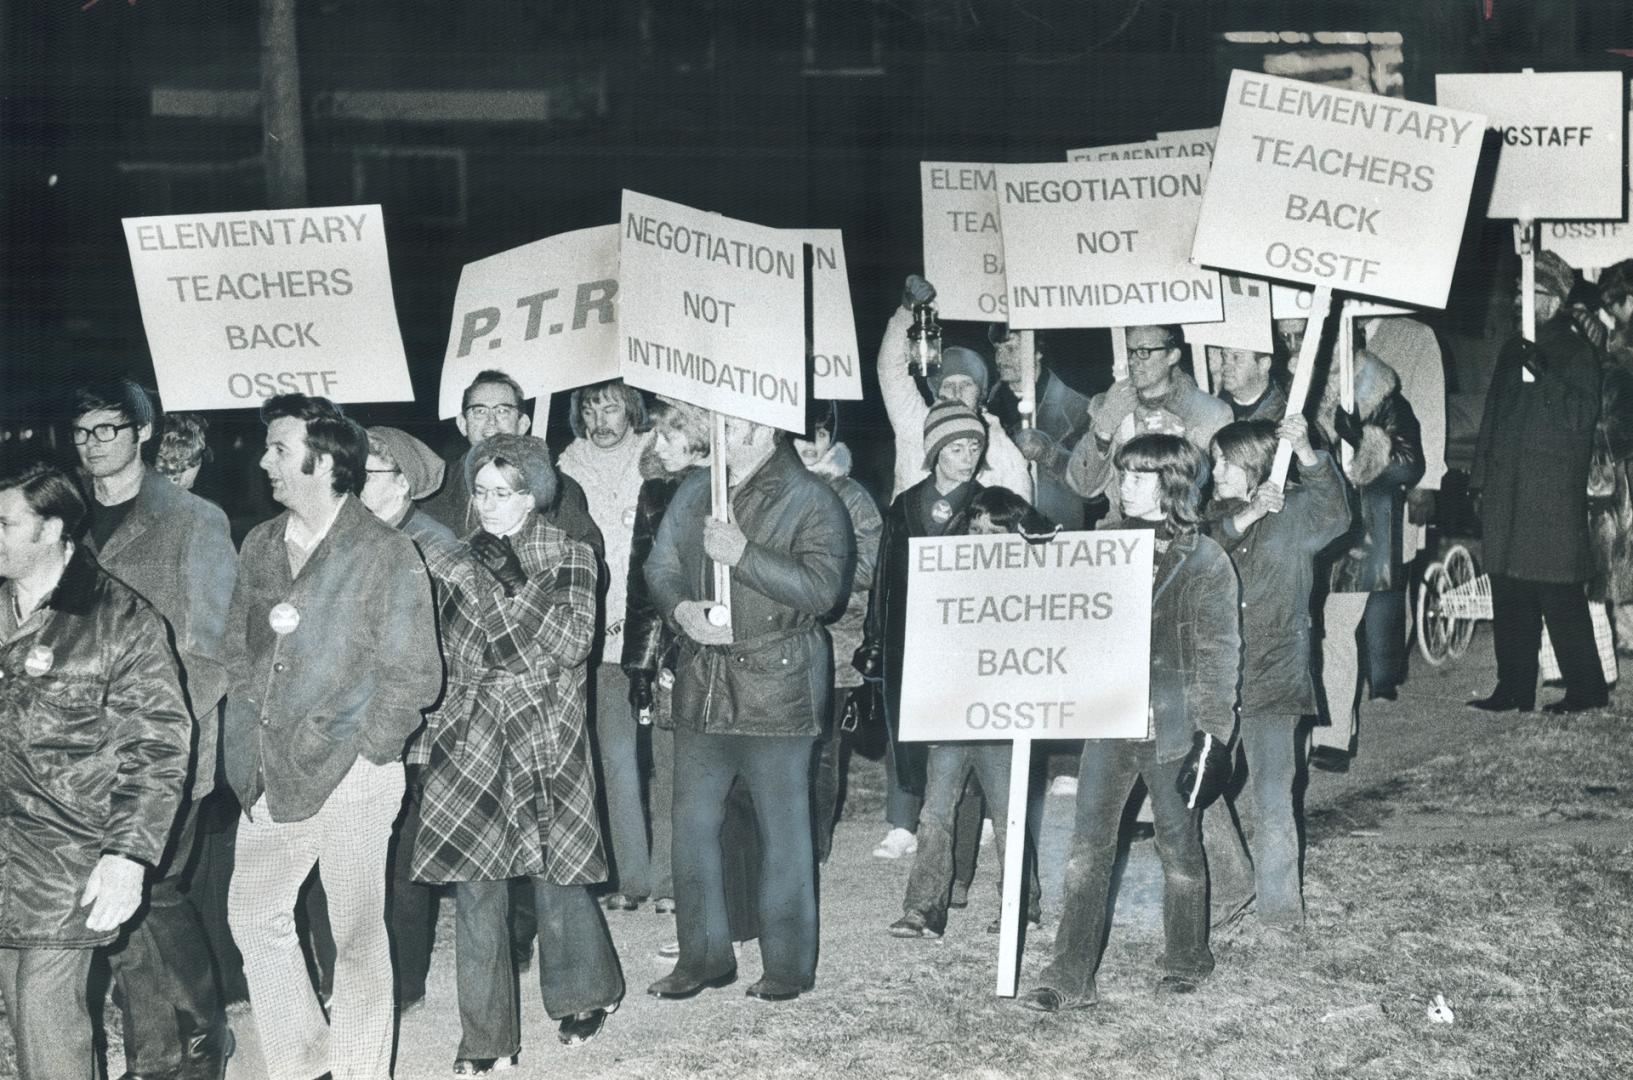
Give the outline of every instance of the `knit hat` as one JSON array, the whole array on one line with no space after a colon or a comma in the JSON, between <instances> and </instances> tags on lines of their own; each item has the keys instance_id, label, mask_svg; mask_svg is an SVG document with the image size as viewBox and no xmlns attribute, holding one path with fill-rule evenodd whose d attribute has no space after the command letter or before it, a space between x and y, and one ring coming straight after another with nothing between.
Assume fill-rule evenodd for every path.
<instances>
[{"instance_id":1,"label":"knit hat","mask_svg":"<svg viewBox=\"0 0 1633 1080\"><path fill-rule=\"evenodd\" d=\"M941 400L930 406L924 425L924 442L926 453L923 468L933 471L941 450L957 439L973 437L978 440L984 453L988 443L987 427L977 412L957 400Z\"/></svg>"},{"instance_id":2,"label":"knit hat","mask_svg":"<svg viewBox=\"0 0 1633 1080\"><path fill-rule=\"evenodd\" d=\"M1554 294L1562 301L1567 300L1575 284L1575 270L1553 250L1537 251L1535 258L1535 288Z\"/></svg>"},{"instance_id":3,"label":"knit hat","mask_svg":"<svg viewBox=\"0 0 1633 1080\"><path fill-rule=\"evenodd\" d=\"M389 459L407 481L409 497L415 501L426 498L441 488L446 463L421 441L405 432L395 428L380 426L366 429L372 452Z\"/></svg>"},{"instance_id":4,"label":"knit hat","mask_svg":"<svg viewBox=\"0 0 1633 1080\"><path fill-rule=\"evenodd\" d=\"M951 346L943 349L940 370L928 379L932 391L939 395L942 381L952 375L962 375L971 378L977 385L978 401L984 401L988 395L990 379L987 363L979 352L964 346Z\"/></svg>"}]
</instances>

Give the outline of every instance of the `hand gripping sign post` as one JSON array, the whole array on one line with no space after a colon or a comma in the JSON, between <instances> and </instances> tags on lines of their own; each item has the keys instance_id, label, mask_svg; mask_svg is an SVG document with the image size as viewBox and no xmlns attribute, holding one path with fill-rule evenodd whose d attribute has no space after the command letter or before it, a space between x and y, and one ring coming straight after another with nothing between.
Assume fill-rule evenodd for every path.
<instances>
[{"instance_id":1,"label":"hand gripping sign post","mask_svg":"<svg viewBox=\"0 0 1633 1080\"><path fill-rule=\"evenodd\" d=\"M1207 266L1315 286L1308 325L1289 396L1288 412L1302 409L1333 290L1441 308L1447 296L1485 125L1484 116L1239 70L1232 73L1193 250L1194 260ZM1271 480L1281 484L1291 459L1290 446L1279 443Z\"/></svg>"},{"instance_id":2,"label":"hand gripping sign post","mask_svg":"<svg viewBox=\"0 0 1633 1080\"><path fill-rule=\"evenodd\" d=\"M1189 259L1197 212L1201 205L1209 166L1202 158L1161 159L997 166L1010 325L1024 328L1099 327L1217 321L1223 318L1221 285L1217 273L1196 267Z\"/></svg>"},{"instance_id":3,"label":"hand gripping sign post","mask_svg":"<svg viewBox=\"0 0 1633 1080\"><path fill-rule=\"evenodd\" d=\"M1023 892L1028 769L1031 739L1146 738L1148 731L1149 666L1153 533L1137 529L1059 534L1038 543L1019 535L916 538L910 543L905 652L903 657L900 738L910 741L1013 741L1007 820L997 995L1014 996L1018 966L1017 944Z\"/></svg>"},{"instance_id":4,"label":"hand gripping sign post","mask_svg":"<svg viewBox=\"0 0 1633 1080\"><path fill-rule=\"evenodd\" d=\"M159 387L169 410L202 410L255 407L267 396L297 391L345 403L413 400L413 393L395 310L380 206L355 206L123 219L136 287Z\"/></svg>"},{"instance_id":5,"label":"hand gripping sign post","mask_svg":"<svg viewBox=\"0 0 1633 1080\"><path fill-rule=\"evenodd\" d=\"M486 369L499 369L517 380L526 395L538 399L547 415L548 394L618 377L620 371L617 315L619 228L609 224L548 237L465 265L459 280L440 386L438 416L445 419L458 415L463 392L477 373ZM543 436L543 428L535 424L534 433Z\"/></svg>"},{"instance_id":6,"label":"hand gripping sign post","mask_svg":"<svg viewBox=\"0 0 1633 1080\"><path fill-rule=\"evenodd\" d=\"M712 410L716 414L712 449L713 517L729 520L723 441L726 415L799 433L806 427L806 258L800 234L740 221L626 190L623 194L619 259L619 356L623 376L628 384ZM729 607L729 577L717 563L715 599L720 607Z\"/></svg>"},{"instance_id":7,"label":"hand gripping sign post","mask_svg":"<svg viewBox=\"0 0 1633 1080\"><path fill-rule=\"evenodd\" d=\"M938 315L945 320L1004 321L1007 317L1007 298L995 165L921 161L924 277L936 283Z\"/></svg>"}]
</instances>

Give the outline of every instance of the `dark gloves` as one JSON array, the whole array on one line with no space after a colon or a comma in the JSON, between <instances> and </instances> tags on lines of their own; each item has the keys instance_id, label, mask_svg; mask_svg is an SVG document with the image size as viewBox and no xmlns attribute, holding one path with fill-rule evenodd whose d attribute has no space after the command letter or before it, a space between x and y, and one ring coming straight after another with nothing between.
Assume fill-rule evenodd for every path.
<instances>
[{"instance_id":1,"label":"dark gloves","mask_svg":"<svg viewBox=\"0 0 1633 1080\"><path fill-rule=\"evenodd\" d=\"M649 672L637 670L628 672L629 686L628 698L632 714L638 718L651 710L653 702L653 676Z\"/></svg>"},{"instance_id":2,"label":"dark gloves","mask_svg":"<svg viewBox=\"0 0 1633 1080\"><path fill-rule=\"evenodd\" d=\"M1519 338L1516 342L1521 366L1533 376L1539 375L1542 365L1542 357L1535 343Z\"/></svg>"},{"instance_id":3,"label":"dark gloves","mask_svg":"<svg viewBox=\"0 0 1633 1080\"><path fill-rule=\"evenodd\" d=\"M922 276L916 274L908 276L905 283L901 302L902 306L910 310L915 306L932 302L936 294L935 288Z\"/></svg>"},{"instance_id":4,"label":"dark gloves","mask_svg":"<svg viewBox=\"0 0 1633 1080\"><path fill-rule=\"evenodd\" d=\"M865 685L860 687L854 687L849 691L840 724L840 730L847 733L856 731L870 724L873 711L875 696L875 688Z\"/></svg>"},{"instance_id":5,"label":"dark gloves","mask_svg":"<svg viewBox=\"0 0 1633 1080\"><path fill-rule=\"evenodd\" d=\"M1426 526L1432 522L1436 511L1436 492L1432 490L1415 488L1407 493L1407 518L1413 525Z\"/></svg>"},{"instance_id":6,"label":"dark gloves","mask_svg":"<svg viewBox=\"0 0 1633 1080\"><path fill-rule=\"evenodd\" d=\"M1348 411L1340 407L1335 410L1333 421L1335 431L1339 438L1348 443L1353 447L1359 447L1363 427L1361 419L1357 412Z\"/></svg>"},{"instance_id":7,"label":"dark gloves","mask_svg":"<svg viewBox=\"0 0 1633 1080\"><path fill-rule=\"evenodd\" d=\"M497 537L484 531L479 531L470 539L470 546L477 559L500 583L507 597L512 597L526 584L527 578L519 559L508 539Z\"/></svg>"},{"instance_id":8,"label":"dark gloves","mask_svg":"<svg viewBox=\"0 0 1633 1080\"><path fill-rule=\"evenodd\" d=\"M868 681L877 681L882 679L882 649L875 643L864 641L863 645L856 650L851 661L853 667Z\"/></svg>"},{"instance_id":9,"label":"dark gloves","mask_svg":"<svg viewBox=\"0 0 1633 1080\"><path fill-rule=\"evenodd\" d=\"M1204 732L1196 732L1193 736L1193 745L1182 765L1176 787L1190 809L1204 809L1218 798L1228 786L1232 774L1233 756L1230 745Z\"/></svg>"}]
</instances>

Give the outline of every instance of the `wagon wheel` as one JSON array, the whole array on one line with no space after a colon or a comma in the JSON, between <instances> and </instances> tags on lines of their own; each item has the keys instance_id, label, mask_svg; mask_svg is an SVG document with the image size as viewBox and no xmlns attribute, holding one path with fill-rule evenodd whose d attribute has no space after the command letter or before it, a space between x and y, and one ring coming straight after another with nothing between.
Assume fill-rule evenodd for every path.
<instances>
[{"instance_id":1,"label":"wagon wheel","mask_svg":"<svg viewBox=\"0 0 1633 1080\"><path fill-rule=\"evenodd\" d=\"M1447 551L1444 565L1451 587L1466 592L1473 592L1478 572L1473 557L1466 546L1457 544ZM1458 659L1465 653L1472 639L1475 627L1475 620L1471 618L1453 619L1449 644L1451 656Z\"/></svg>"},{"instance_id":2,"label":"wagon wheel","mask_svg":"<svg viewBox=\"0 0 1633 1080\"><path fill-rule=\"evenodd\" d=\"M1441 562L1435 562L1425 569L1417 600L1416 613L1417 639L1421 655L1433 666L1441 666L1452 654L1452 641L1456 631L1458 621L1445 613L1441 598L1452 587L1445 565Z\"/></svg>"}]
</instances>

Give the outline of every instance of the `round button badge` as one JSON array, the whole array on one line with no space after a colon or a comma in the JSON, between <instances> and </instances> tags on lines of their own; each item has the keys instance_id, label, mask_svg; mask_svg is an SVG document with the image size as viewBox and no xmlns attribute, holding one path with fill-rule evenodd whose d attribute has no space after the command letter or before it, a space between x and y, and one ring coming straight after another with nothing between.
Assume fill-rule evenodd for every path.
<instances>
[{"instance_id":1,"label":"round button badge","mask_svg":"<svg viewBox=\"0 0 1633 1080\"><path fill-rule=\"evenodd\" d=\"M51 670L54 663L54 653L50 647L43 645L35 644L27 653L24 663L24 669L27 674L34 677L42 676Z\"/></svg>"},{"instance_id":2,"label":"round button badge","mask_svg":"<svg viewBox=\"0 0 1633 1080\"><path fill-rule=\"evenodd\" d=\"M274 632L281 636L291 633L298 627L301 617L297 608L287 602L280 602L271 609L268 616L269 625Z\"/></svg>"}]
</instances>

